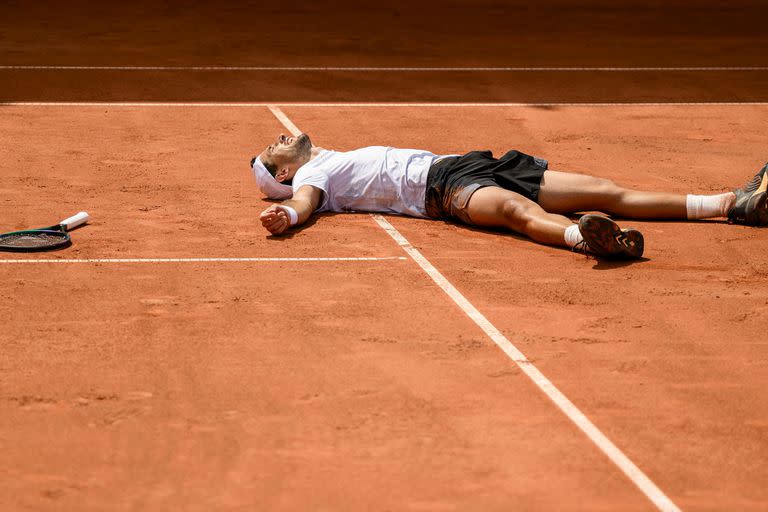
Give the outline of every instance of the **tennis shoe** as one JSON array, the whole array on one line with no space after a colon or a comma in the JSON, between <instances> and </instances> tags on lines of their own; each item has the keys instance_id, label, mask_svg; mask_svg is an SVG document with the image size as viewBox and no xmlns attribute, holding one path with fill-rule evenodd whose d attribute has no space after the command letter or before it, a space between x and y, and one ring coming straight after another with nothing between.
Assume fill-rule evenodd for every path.
<instances>
[{"instance_id":1,"label":"tennis shoe","mask_svg":"<svg viewBox=\"0 0 768 512\"><path fill-rule=\"evenodd\" d=\"M731 223L753 226L764 226L768 225L768 202L767 198L768 180L768 163L743 187L733 191L736 196L736 200L734 205L728 213L728 221Z\"/></svg>"},{"instance_id":2,"label":"tennis shoe","mask_svg":"<svg viewBox=\"0 0 768 512\"><path fill-rule=\"evenodd\" d=\"M588 252L600 257L618 259L638 259L642 257L644 246L644 239L642 233L635 229L621 229L617 224L607 217L602 215L588 214L581 217L579 221L579 230L584 240L573 249Z\"/></svg>"}]
</instances>

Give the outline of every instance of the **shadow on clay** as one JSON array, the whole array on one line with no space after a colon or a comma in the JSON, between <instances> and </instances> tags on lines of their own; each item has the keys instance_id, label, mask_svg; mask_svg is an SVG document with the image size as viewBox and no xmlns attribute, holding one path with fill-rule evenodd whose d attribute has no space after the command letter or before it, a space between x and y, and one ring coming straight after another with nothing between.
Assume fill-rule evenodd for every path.
<instances>
[{"instance_id":1,"label":"shadow on clay","mask_svg":"<svg viewBox=\"0 0 768 512\"><path fill-rule=\"evenodd\" d=\"M591 268L594 270L613 270L633 265L641 264L652 260L648 258L642 257L643 258L628 260L611 260L595 258L596 260L595 265Z\"/></svg>"},{"instance_id":2,"label":"shadow on clay","mask_svg":"<svg viewBox=\"0 0 768 512\"><path fill-rule=\"evenodd\" d=\"M266 238L271 241L283 242L291 239L295 236L299 234L304 230L313 226L322 218L326 218L335 216L340 214L328 212L330 213L325 213L313 214L305 223L300 226L294 227L283 233L278 235L267 235Z\"/></svg>"},{"instance_id":3,"label":"shadow on clay","mask_svg":"<svg viewBox=\"0 0 768 512\"><path fill-rule=\"evenodd\" d=\"M595 270L613 270L644 263L651 260L645 257L637 259L617 260L605 259L599 258L593 255L586 255L576 252L575 257L580 255L584 258L594 260L595 264L592 268ZM498 234L531 244L541 245L543 247L551 247L545 245L539 244L527 237L502 228L484 228L465 224L449 220L443 221L452 225L459 226L470 231L482 233L493 233ZM559 248L566 252L574 253L570 249L564 248Z\"/></svg>"}]
</instances>

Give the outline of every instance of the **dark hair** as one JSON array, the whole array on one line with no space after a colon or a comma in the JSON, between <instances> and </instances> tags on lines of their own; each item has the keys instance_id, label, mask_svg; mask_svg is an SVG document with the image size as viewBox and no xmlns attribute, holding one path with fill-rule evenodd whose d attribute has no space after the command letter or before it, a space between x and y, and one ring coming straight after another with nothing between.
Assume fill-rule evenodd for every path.
<instances>
[{"instance_id":1,"label":"dark hair","mask_svg":"<svg viewBox=\"0 0 768 512\"><path fill-rule=\"evenodd\" d=\"M277 168L275 164L267 161L263 158L260 159L264 166L272 176L274 178L276 174L277 170Z\"/></svg>"},{"instance_id":2,"label":"dark hair","mask_svg":"<svg viewBox=\"0 0 768 512\"><path fill-rule=\"evenodd\" d=\"M266 168L273 178L275 178L277 171L276 165L272 162L268 161L263 158L260 159L265 168ZM292 186L292 178L291 180L287 180L280 182L283 184L288 186Z\"/></svg>"}]
</instances>

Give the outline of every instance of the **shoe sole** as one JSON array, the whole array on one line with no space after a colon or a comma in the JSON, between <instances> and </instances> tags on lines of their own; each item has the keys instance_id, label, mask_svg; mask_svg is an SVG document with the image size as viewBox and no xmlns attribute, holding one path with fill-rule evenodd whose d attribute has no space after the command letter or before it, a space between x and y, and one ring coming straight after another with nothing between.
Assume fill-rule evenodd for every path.
<instances>
[{"instance_id":1,"label":"shoe sole","mask_svg":"<svg viewBox=\"0 0 768 512\"><path fill-rule=\"evenodd\" d=\"M768 225L768 194L764 191L762 192L755 192L748 200L745 210L745 219L747 224L754 226L764 226Z\"/></svg>"},{"instance_id":2,"label":"shoe sole","mask_svg":"<svg viewBox=\"0 0 768 512\"><path fill-rule=\"evenodd\" d=\"M768 172L763 174L760 185L751 196L748 201L745 210L746 221L752 225L763 226L768 225L768 210L766 203L768 192Z\"/></svg>"},{"instance_id":3,"label":"shoe sole","mask_svg":"<svg viewBox=\"0 0 768 512\"><path fill-rule=\"evenodd\" d=\"M634 229L622 229L610 219L604 216L588 214L581 217L579 224L579 229L586 243L596 255L613 258L631 258L636 259L641 258L644 250L644 239L642 233Z\"/></svg>"}]
</instances>

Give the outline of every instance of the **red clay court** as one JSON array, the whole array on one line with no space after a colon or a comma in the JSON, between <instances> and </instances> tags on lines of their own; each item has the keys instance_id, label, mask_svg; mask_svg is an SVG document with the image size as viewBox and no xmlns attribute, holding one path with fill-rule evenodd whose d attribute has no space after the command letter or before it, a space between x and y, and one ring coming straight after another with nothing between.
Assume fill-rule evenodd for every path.
<instances>
[{"instance_id":1,"label":"red clay court","mask_svg":"<svg viewBox=\"0 0 768 512\"><path fill-rule=\"evenodd\" d=\"M270 203L260 197L247 163L279 133L308 132L320 146L344 150L370 145L422 148L441 155L490 148L497 155L514 148L548 158L553 169L588 173L649 190L709 193L739 186L768 160L768 38L762 2L567 2L397 2L365 7L342 0L302 5L48 2L5 2L0 11L0 232L44 225L85 209L93 217L67 250L26 255L0 252L0 452L0 510L768 510L768 342L768 231L713 221L691 223L623 221L646 234L646 259L631 264L606 262L529 242L520 237L438 221L364 214L322 215L284 237L269 237L257 217Z\"/></svg>"}]
</instances>

